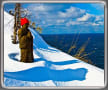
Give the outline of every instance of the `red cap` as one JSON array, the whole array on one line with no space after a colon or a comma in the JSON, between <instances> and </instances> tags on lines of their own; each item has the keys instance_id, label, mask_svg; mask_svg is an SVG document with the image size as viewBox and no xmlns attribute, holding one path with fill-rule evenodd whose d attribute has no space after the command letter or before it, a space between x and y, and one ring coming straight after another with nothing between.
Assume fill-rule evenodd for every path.
<instances>
[{"instance_id":1,"label":"red cap","mask_svg":"<svg viewBox=\"0 0 108 90\"><path fill-rule=\"evenodd\" d=\"M26 18L21 18L21 26L27 23L29 23L29 20Z\"/></svg>"}]
</instances>

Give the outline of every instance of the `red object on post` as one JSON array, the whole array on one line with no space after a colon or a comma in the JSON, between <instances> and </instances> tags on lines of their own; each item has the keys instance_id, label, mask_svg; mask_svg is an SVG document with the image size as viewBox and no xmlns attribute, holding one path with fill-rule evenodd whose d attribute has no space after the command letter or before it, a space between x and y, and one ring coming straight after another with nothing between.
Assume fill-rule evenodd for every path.
<instances>
[{"instance_id":1,"label":"red object on post","mask_svg":"<svg viewBox=\"0 0 108 90\"><path fill-rule=\"evenodd\" d=\"M29 23L29 20L26 18L21 18L21 26L27 23Z\"/></svg>"}]
</instances>

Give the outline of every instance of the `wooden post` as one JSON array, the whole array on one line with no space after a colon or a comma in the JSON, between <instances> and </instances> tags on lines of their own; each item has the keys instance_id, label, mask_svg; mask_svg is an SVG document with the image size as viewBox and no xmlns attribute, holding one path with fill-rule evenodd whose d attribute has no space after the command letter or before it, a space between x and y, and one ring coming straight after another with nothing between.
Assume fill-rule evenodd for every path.
<instances>
[{"instance_id":1,"label":"wooden post","mask_svg":"<svg viewBox=\"0 0 108 90\"><path fill-rule=\"evenodd\" d=\"M12 43L15 44L17 44L17 30L21 27L20 22L21 14L20 7L21 9L21 4L20 3L16 3L15 11L14 20L14 26L13 39Z\"/></svg>"}]
</instances>

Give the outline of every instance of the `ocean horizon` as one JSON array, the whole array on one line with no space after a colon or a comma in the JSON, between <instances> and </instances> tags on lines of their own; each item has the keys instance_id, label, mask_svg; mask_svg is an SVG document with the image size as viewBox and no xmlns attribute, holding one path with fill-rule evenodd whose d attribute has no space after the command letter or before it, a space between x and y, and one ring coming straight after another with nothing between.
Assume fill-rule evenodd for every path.
<instances>
[{"instance_id":1,"label":"ocean horizon","mask_svg":"<svg viewBox=\"0 0 108 90\"><path fill-rule=\"evenodd\" d=\"M94 65L100 68L104 69L104 33L73 33L71 34L43 34L41 35L46 42L50 45L58 49L59 49L64 52L69 54L69 55L73 56L78 53L78 51L82 48L80 47L84 47L82 46L87 43L87 46L86 44L85 49L82 55L80 56L84 56L84 54L89 54L85 57L83 57L87 60L91 60L93 65ZM74 44L75 46L75 48L69 51L69 50Z\"/></svg>"}]
</instances>

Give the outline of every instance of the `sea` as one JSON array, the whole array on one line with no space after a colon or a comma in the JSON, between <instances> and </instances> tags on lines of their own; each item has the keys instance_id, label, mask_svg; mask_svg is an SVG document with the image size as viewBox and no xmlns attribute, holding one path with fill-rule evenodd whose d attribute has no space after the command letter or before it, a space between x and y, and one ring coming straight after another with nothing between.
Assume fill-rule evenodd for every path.
<instances>
[{"instance_id":1,"label":"sea","mask_svg":"<svg viewBox=\"0 0 108 90\"><path fill-rule=\"evenodd\" d=\"M86 59L86 60L90 60L92 63L94 65L100 68L104 69L104 33L93 33L87 34L89 33L85 33L83 34L80 33L76 34L41 34L41 35L43 38L49 45L54 47L62 51L71 55L72 56L74 56L80 52L80 57L82 57ZM70 47L74 46L76 47L72 48ZM82 53L81 51L82 49Z\"/></svg>"}]
</instances>

